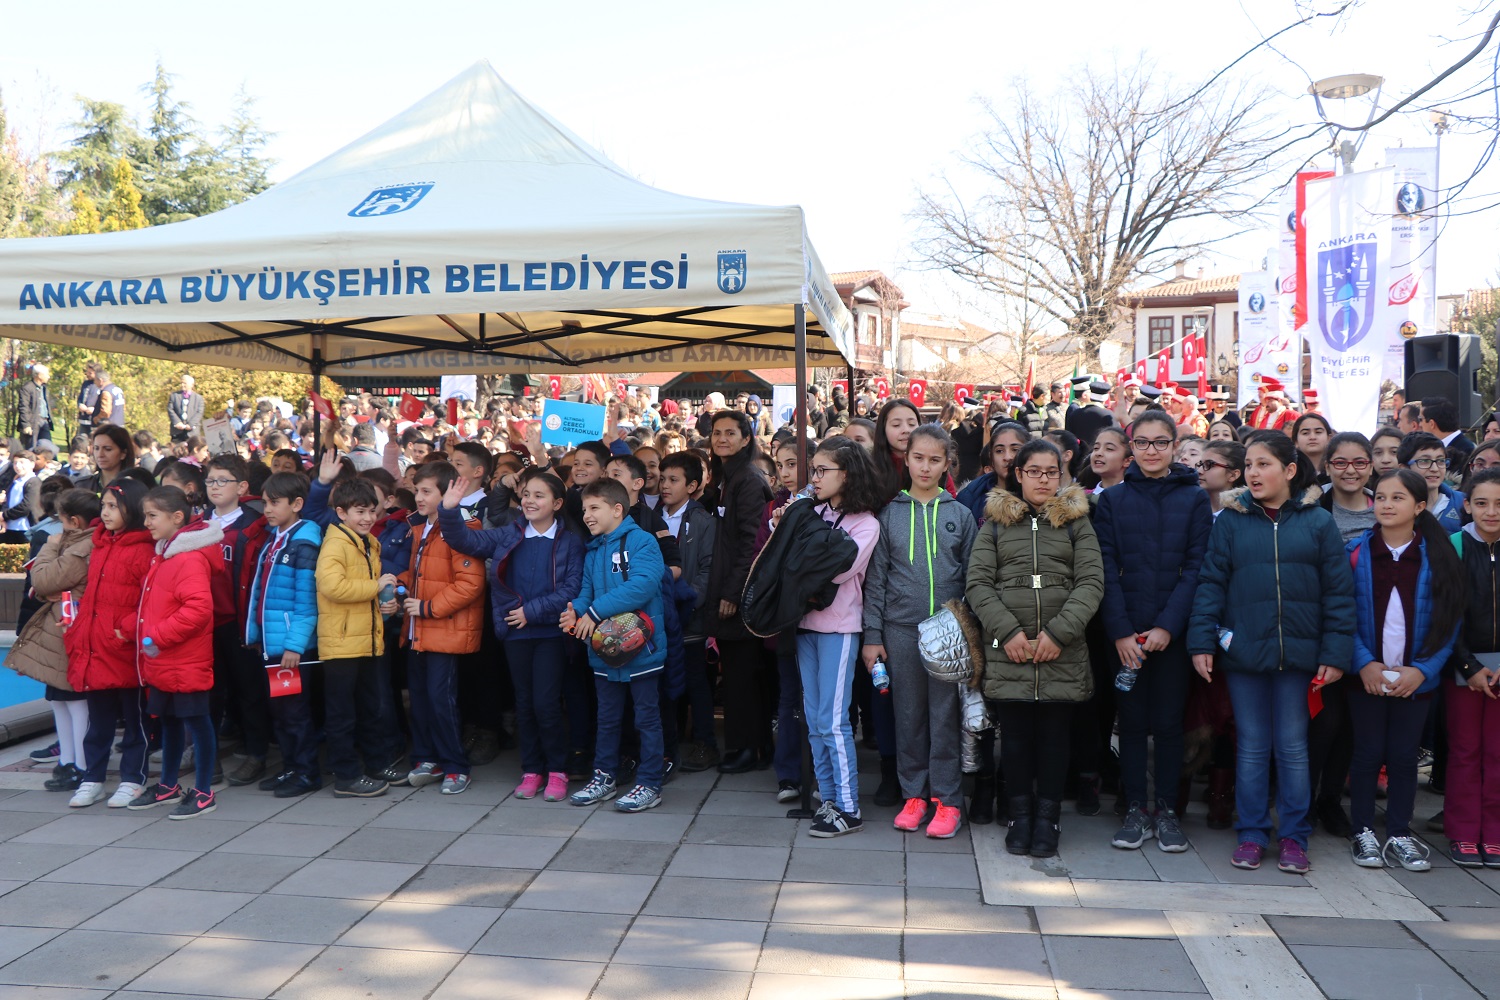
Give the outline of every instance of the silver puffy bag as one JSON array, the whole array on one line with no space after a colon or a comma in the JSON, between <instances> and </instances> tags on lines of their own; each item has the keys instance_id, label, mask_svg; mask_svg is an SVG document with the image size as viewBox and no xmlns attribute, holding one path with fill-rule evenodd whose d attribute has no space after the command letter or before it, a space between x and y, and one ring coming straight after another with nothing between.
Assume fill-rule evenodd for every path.
<instances>
[{"instance_id":1,"label":"silver puffy bag","mask_svg":"<svg viewBox=\"0 0 1500 1000\"><path fill-rule=\"evenodd\" d=\"M966 684L959 684L959 691L961 727L965 733L978 734L990 728L992 723L988 715L986 704L981 692L971 688Z\"/></svg>"},{"instance_id":2,"label":"silver puffy bag","mask_svg":"<svg viewBox=\"0 0 1500 1000\"><path fill-rule=\"evenodd\" d=\"M918 646L926 671L936 680L967 684L974 675L973 644L953 605L961 605L962 601L949 601L935 614L918 625ZM973 614L963 607L962 613Z\"/></svg>"}]
</instances>

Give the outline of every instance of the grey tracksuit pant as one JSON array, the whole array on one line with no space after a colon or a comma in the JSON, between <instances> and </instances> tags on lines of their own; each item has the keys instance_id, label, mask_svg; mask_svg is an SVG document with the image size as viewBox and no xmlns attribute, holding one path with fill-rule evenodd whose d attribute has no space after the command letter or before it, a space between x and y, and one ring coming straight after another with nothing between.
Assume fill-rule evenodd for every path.
<instances>
[{"instance_id":1,"label":"grey tracksuit pant","mask_svg":"<svg viewBox=\"0 0 1500 1000\"><path fill-rule=\"evenodd\" d=\"M897 736L897 767L903 798L935 799L944 805L962 808L960 714L957 684L931 679L923 665L918 650L916 625L884 624L884 644L887 652Z\"/></svg>"}]
</instances>

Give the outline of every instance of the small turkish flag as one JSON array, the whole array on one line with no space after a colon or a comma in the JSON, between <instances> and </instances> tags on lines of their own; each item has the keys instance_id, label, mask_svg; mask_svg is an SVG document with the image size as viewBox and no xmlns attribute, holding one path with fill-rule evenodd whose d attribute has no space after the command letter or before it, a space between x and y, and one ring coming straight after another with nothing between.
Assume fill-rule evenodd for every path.
<instances>
[{"instance_id":1,"label":"small turkish flag","mask_svg":"<svg viewBox=\"0 0 1500 1000\"><path fill-rule=\"evenodd\" d=\"M398 413L402 420L409 421L417 421L422 417L424 406L422 401L407 391L402 391L398 408Z\"/></svg>"},{"instance_id":2,"label":"small turkish flag","mask_svg":"<svg viewBox=\"0 0 1500 1000\"><path fill-rule=\"evenodd\" d=\"M1156 382L1158 387L1163 386L1170 380L1170 359L1171 353L1170 348L1161 350L1157 356L1157 375Z\"/></svg>"},{"instance_id":3,"label":"small turkish flag","mask_svg":"<svg viewBox=\"0 0 1500 1000\"><path fill-rule=\"evenodd\" d=\"M456 397L446 400L446 415L447 423L457 426L459 418L459 401Z\"/></svg>"},{"instance_id":4,"label":"small turkish flag","mask_svg":"<svg viewBox=\"0 0 1500 1000\"><path fill-rule=\"evenodd\" d=\"M548 376L548 390L550 398L559 400L561 391L561 377L557 375Z\"/></svg>"},{"instance_id":5,"label":"small turkish flag","mask_svg":"<svg viewBox=\"0 0 1500 1000\"><path fill-rule=\"evenodd\" d=\"M1207 376L1207 364L1205 348L1205 337L1201 333L1195 337L1198 361L1197 376L1198 389L1197 394L1200 399L1206 398L1208 389Z\"/></svg>"},{"instance_id":6,"label":"small turkish flag","mask_svg":"<svg viewBox=\"0 0 1500 1000\"><path fill-rule=\"evenodd\" d=\"M1122 368L1117 370L1115 383L1116 387L1123 383L1130 374L1130 369L1126 368Z\"/></svg>"},{"instance_id":7,"label":"small turkish flag","mask_svg":"<svg viewBox=\"0 0 1500 1000\"><path fill-rule=\"evenodd\" d=\"M1146 359L1142 359L1136 362L1136 377L1144 384L1147 380L1148 363Z\"/></svg>"},{"instance_id":8,"label":"small turkish flag","mask_svg":"<svg viewBox=\"0 0 1500 1000\"><path fill-rule=\"evenodd\" d=\"M874 382L877 398L882 400L887 399L890 395L890 385L888 380L884 377L877 377Z\"/></svg>"},{"instance_id":9,"label":"small turkish flag","mask_svg":"<svg viewBox=\"0 0 1500 1000\"><path fill-rule=\"evenodd\" d=\"M910 379L908 383L907 392L908 398L919 408L925 405L925 397L927 389L927 381L924 379Z\"/></svg>"},{"instance_id":10,"label":"small turkish flag","mask_svg":"<svg viewBox=\"0 0 1500 1000\"><path fill-rule=\"evenodd\" d=\"M615 389L615 393L620 400L623 400L627 398L627 384L622 380L616 382Z\"/></svg>"},{"instance_id":11,"label":"small turkish flag","mask_svg":"<svg viewBox=\"0 0 1500 1000\"><path fill-rule=\"evenodd\" d=\"M849 383L847 379L840 379L838 380L833 380L832 385L833 389L841 391L846 398L849 393Z\"/></svg>"},{"instance_id":12,"label":"small turkish flag","mask_svg":"<svg viewBox=\"0 0 1500 1000\"><path fill-rule=\"evenodd\" d=\"M308 395L314 409L315 413L326 419L333 419L333 408L328 400L315 391L310 391Z\"/></svg>"},{"instance_id":13,"label":"small turkish flag","mask_svg":"<svg viewBox=\"0 0 1500 1000\"><path fill-rule=\"evenodd\" d=\"M1183 371L1184 376L1196 374L1198 362L1197 337L1192 334L1184 338L1182 345Z\"/></svg>"},{"instance_id":14,"label":"small turkish flag","mask_svg":"<svg viewBox=\"0 0 1500 1000\"><path fill-rule=\"evenodd\" d=\"M972 384L956 384L954 390L954 401L961 405L973 398L976 386Z\"/></svg>"},{"instance_id":15,"label":"small turkish flag","mask_svg":"<svg viewBox=\"0 0 1500 1000\"><path fill-rule=\"evenodd\" d=\"M302 683L300 668L286 668L281 666L279 660L267 666L269 685L269 692L272 697L295 695L302 693Z\"/></svg>"}]
</instances>

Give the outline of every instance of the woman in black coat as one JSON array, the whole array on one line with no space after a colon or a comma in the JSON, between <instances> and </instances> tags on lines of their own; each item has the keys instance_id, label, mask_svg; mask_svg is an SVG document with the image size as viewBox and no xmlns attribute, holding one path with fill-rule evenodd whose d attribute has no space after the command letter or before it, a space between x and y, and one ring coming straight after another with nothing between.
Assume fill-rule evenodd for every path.
<instances>
[{"instance_id":1,"label":"woman in black coat","mask_svg":"<svg viewBox=\"0 0 1500 1000\"><path fill-rule=\"evenodd\" d=\"M759 766L758 753L764 747L769 764L771 739L769 707L762 702L757 671L764 660L764 644L749 632L741 619L738 606L755 553L755 541L771 491L753 463L758 450L750 417L741 411L722 410L713 416L711 428L712 484L702 502L718 519L705 603L708 633L717 639L722 677L726 753L718 768L721 773L740 773Z\"/></svg>"}]
</instances>

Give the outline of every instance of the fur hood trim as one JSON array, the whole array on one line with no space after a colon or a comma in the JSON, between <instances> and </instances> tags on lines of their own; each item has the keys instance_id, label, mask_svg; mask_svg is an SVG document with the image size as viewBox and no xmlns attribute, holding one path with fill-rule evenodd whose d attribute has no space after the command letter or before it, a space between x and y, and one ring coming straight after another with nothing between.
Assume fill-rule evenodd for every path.
<instances>
[{"instance_id":1,"label":"fur hood trim","mask_svg":"<svg viewBox=\"0 0 1500 1000\"><path fill-rule=\"evenodd\" d=\"M211 522L202 520L188 524L169 539L156 544L156 550L165 559L222 543L224 536L222 528Z\"/></svg>"},{"instance_id":2,"label":"fur hood trim","mask_svg":"<svg viewBox=\"0 0 1500 1000\"><path fill-rule=\"evenodd\" d=\"M945 602L943 606L952 612L962 632L971 657L972 671L967 683L970 688L977 690L983 678L986 655L982 625L963 597L958 597Z\"/></svg>"},{"instance_id":3,"label":"fur hood trim","mask_svg":"<svg viewBox=\"0 0 1500 1000\"><path fill-rule=\"evenodd\" d=\"M1248 487L1240 487L1220 493L1220 503L1223 508L1246 514L1251 513L1254 502ZM1319 505L1323 495L1322 489L1315 484L1309 487L1298 497L1293 500L1292 506L1296 509L1303 509Z\"/></svg>"},{"instance_id":4,"label":"fur hood trim","mask_svg":"<svg viewBox=\"0 0 1500 1000\"><path fill-rule=\"evenodd\" d=\"M1041 505L1041 512L1053 528L1060 528L1072 521L1085 517L1089 514L1088 494L1076 484L1072 484ZM1029 512L1029 504L1001 487L997 487L989 493L985 509L985 518L1007 527L1019 522Z\"/></svg>"}]
</instances>

